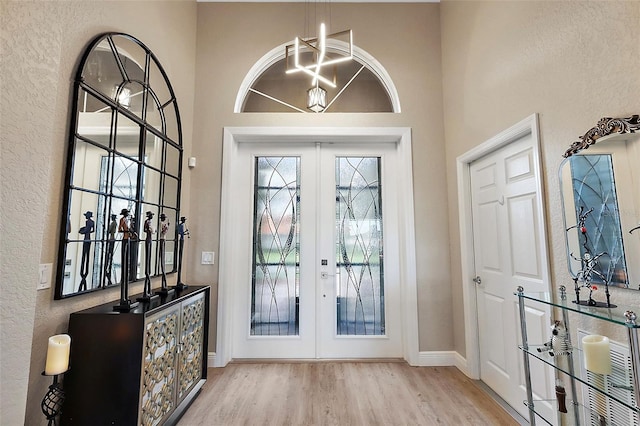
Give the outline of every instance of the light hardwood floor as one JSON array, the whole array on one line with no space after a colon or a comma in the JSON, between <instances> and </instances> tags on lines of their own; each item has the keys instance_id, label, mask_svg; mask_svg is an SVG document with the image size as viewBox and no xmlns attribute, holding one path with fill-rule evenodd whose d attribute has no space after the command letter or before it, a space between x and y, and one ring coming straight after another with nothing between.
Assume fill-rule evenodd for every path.
<instances>
[{"instance_id":1,"label":"light hardwood floor","mask_svg":"<svg viewBox=\"0 0 640 426\"><path fill-rule=\"evenodd\" d=\"M180 421L178 426L215 425L331 425L352 426L367 425L518 425L516 421L472 381L454 367L412 367L403 362L338 362L244 363L230 363L226 368L208 369L208 378L200 394Z\"/></svg>"}]
</instances>

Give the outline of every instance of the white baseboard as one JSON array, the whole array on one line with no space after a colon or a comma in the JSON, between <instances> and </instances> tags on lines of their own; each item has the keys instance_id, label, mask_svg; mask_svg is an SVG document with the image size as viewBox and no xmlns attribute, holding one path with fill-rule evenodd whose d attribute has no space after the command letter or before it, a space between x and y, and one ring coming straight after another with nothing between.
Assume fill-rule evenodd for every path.
<instances>
[{"instance_id":1,"label":"white baseboard","mask_svg":"<svg viewBox=\"0 0 640 426\"><path fill-rule=\"evenodd\" d=\"M418 366L455 366L456 364L455 359L456 351L424 351L419 353L418 358Z\"/></svg>"},{"instance_id":2,"label":"white baseboard","mask_svg":"<svg viewBox=\"0 0 640 426\"><path fill-rule=\"evenodd\" d=\"M208 368L212 368L215 367L215 361L216 353L214 352L210 352L208 353L207 362L207 366Z\"/></svg>"},{"instance_id":3,"label":"white baseboard","mask_svg":"<svg viewBox=\"0 0 640 426\"><path fill-rule=\"evenodd\" d=\"M472 378L468 370L467 359L463 357L457 352L455 352L455 366L468 377Z\"/></svg>"},{"instance_id":4,"label":"white baseboard","mask_svg":"<svg viewBox=\"0 0 640 426\"><path fill-rule=\"evenodd\" d=\"M454 366L470 378L467 368L467 360L455 351L425 351L419 353L417 366ZM209 352L207 359L207 368L215 368L216 352Z\"/></svg>"},{"instance_id":5,"label":"white baseboard","mask_svg":"<svg viewBox=\"0 0 640 426\"><path fill-rule=\"evenodd\" d=\"M468 375L467 366L467 360L455 351L424 351L419 353L418 360L418 366L455 366L466 375Z\"/></svg>"}]
</instances>

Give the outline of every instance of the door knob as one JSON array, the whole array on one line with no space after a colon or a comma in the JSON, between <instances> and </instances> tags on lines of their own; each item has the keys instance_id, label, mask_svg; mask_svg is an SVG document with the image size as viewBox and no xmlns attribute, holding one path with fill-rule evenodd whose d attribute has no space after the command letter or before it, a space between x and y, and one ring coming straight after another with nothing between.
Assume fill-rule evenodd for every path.
<instances>
[{"instance_id":1,"label":"door knob","mask_svg":"<svg viewBox=\"0 0 640 426\"><path fill-rule=\"evenodd\" d=\"M473 278L473 282L474 282L478 285L479 285L483 282L482 281L480 276L475 276L477 277Z\"/></svg>"}]
</instances>

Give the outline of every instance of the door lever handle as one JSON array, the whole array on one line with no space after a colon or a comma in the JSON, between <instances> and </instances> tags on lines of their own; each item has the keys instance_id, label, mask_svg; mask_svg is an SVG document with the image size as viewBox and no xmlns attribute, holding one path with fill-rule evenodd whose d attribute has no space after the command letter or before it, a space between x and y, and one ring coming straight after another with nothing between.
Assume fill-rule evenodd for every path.
<instances>
[{"instance_id":1,"label":"door lever handle","mask_svg":"<svg viewBox=\"0 0 640 426\"><path fill-rule=\"evenodd\" d=\"M479 285L483 282L482 281L480 276L477 276L473 278L473 282L477 284L478 285Z\"/></svg>"}]
</instances>

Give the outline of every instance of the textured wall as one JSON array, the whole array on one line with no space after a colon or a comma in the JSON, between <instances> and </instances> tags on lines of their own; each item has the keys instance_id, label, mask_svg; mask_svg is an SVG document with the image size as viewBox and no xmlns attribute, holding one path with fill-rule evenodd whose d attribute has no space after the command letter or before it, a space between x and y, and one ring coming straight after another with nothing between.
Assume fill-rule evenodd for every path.
<instances>
[{"instance_id":1,"label":"textured wall","mask_svg":"<svg viewBox=\"0 0 640 426\"><path fill-rule=\"evenodd\" d=\"M215 4L186 1L96 2L40 2L4 1L0 4L2 20L1 225L2 340L1 369L3 424L21 424L28 392L27 424L45 423L38 406L50 380L41 377L48 336L66 330L69 312L117 298L117 289L54 303L51 291L35 291L38 263L55 263L71 81L77 58L86 43L98 33L111 30L129 32L147 44L161 61L175 87L183 120L186 157L199 157L198 168L185 169L183 207L194 234L187 248L186 276L191 283L215 285L218 268L199 265L199 251L218 250L221 143L223 126L273 125L280 126L409 126L413 128L415 196L421 350L456 350L465 354L463 321L451 313L462 311L462 284L458 239L455 158L532 113L540 113L541 131L552 271L556 283L567 281L556 169L566 146L603 116L638 113L640 2L447 2L436 4L333 4L333 28L354 28L355 43L383 63L398 88L403 114L244 114L232 114L237 88L250 67L267 51L302 32L304 13L302 4ZM639 292L617 291L613 297L640 303ZM216 329L213 309L211 331Z\"/></svg>"},{"instance_id":2,"label":"textured wall","mask_svg":"<svg viewBox=\"0 0 640 426\"><path fill-rule=\"evenodd\" d=\"M542 156L553 287L565 284L572 285L567 272L558 172L562 154L569 145L604 116L625 116L640 112L640 81L638 74L640 61L640 2L530 2L444 1L441 6L444 111L450 220L452 280L454 311L462 313L462 285L474 285L461 277L459 239L455 158L533 113L539 113ZM613 289L612 300L632 305L640 304L640 292ZM465 355L464 326L461 318L455 317L455 350Z\"/></svg>"},{"instance_id":3,"label":"textured wall","mask_svg":"<svg viewBox=\"0 0 640 426\"><path fill-rule=\"evenodd\" d=\"M403 114L337 114L317 115L279 114L232 114L238 84L255 61L270 49L301 34L304 12L302 4L196 4L190 1L100 1L54 2L0 1L2 16L2 207L2 300L2 424L44 424L39 404L51 380L41 376L46 354L46 338L67 330L68 313L118 298L117 288L61 301L53 301L53 289L35 292L38 263L56 263L59 220L67 142L67 122L72 79L79 56L86 44L98 34L107 31L129 32L147 44L163 64L176 92L182 116L185 156L198 156L198 168L185 170L182 205L193 233L187 248L185 275L191 284L213 284L211 331L215 331L215 289L218 268L199 265L199 251L218 251L219 208L222 128L228 126L262 125L367 126L408 126L413 127L415 195L421 350L447 350L452 348L448 253L446 186L429 184L445 180L440 62L439 5L333 5L333 28L353 28L357 44L382 62L396 84L403 106ZM212 338L209 350L215 350L215 342ZM140 291L139 285L130 291Z\"/></svg>"},{"instance_id":4,"label":"textured wall","mask_svg":"<svg viewBox=\"0 0 640 426\"><path fill-rule=\"evenodd\" d=\"M0 281L2 285L2 312L1 393L0 424L47 424L38 406L52 379L40 375L45 365L47 337L66 331L70 312L119 298L118 288L61 301L53 301L53 289L36 292L39 263L56 263L57 243L67 141L67 122L72 80L79 56L90 40L100 33L114 31L130 33L150 47L163 65L174 87L181 111L186 149L190 147L193 117L196 3L191 1L151 2L58 1L54 2L1 1L2 32L1 149L1 245ZM190 200L186 189L183 200Z\"/></svg>"}]
</instances>

